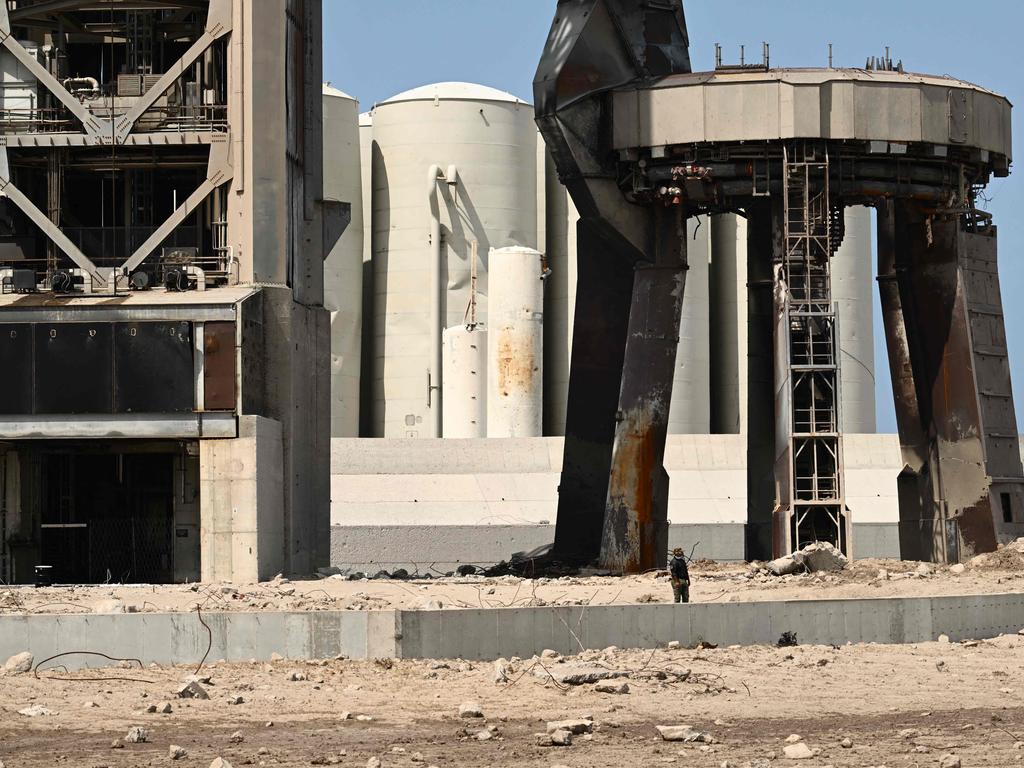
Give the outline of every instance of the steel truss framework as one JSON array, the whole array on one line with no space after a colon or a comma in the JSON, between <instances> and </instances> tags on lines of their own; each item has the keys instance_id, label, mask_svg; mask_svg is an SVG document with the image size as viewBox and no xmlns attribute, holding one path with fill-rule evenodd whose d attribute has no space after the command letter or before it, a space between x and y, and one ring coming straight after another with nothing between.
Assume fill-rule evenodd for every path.
<instances>
[{"instance_id":1,"label":"steel truss framework","mask_svg":"<svg viewBox=\"0 0 1024 768\"><path fill-rule=\"evenodd\" d=\"M0 196L6 197L24 213L64 255L89 276L95 289L114 288L153 254L154 250L215 190L233 178L230 156L231 137L228 131L200 130L150 132L139 129L140 119L203 54L232 31L232 0L209 0L205 30L183 55L147 90L125 114L114 120L106 120L93 114L12 35L12 16L16 21L21 14L46 12L53 5L65 12L96 5L88 2L41 3L22 10L9 11L7 0L0 0L0 44L33 74L40 85L55 97L83 127L81 132L36 134L8 133L0 136ZM182 146L187 145L210 145L206 179L117 269L101 269L12 181L8 147L95 147Z\"/></svg>"}]
</instances>

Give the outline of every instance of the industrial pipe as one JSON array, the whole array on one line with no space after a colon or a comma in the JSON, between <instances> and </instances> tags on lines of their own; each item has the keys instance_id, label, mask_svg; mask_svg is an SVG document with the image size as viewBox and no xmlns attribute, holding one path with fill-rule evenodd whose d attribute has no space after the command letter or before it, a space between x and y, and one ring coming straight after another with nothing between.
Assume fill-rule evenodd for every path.
<instances>
[{"instance_id":1,"label":"industrial pipe","mask_svg":"<svg viewBox=\"0 0 1024 768\"><path fill-rule=\"evenodd\" d=\"M83 94L87 94L93 96L98 96L100 92L100 86L98 80L92 77L71 77L65 79L62 84L66 90L73 95L78 96ZM88 87L80 87L84 85Z\"/></svg>"},{"instance_id":2,"label":"industrial pipe","mask_svg":"<svg viewBox=\"0 0 1024 768\"><path fill-rule=\"evenodd\" d=\"M441 307L441 278L443 267L442 258L440 213L437 192L437 180L444 177L439 164L433 164L428 170L428 210L430 218L430 263L431 267L430 290L430 364L428 384L428 403L432 412L434 427L434 437L442 438L442 396L441 381L443 358Z\"/></svg>"}]
</instances>

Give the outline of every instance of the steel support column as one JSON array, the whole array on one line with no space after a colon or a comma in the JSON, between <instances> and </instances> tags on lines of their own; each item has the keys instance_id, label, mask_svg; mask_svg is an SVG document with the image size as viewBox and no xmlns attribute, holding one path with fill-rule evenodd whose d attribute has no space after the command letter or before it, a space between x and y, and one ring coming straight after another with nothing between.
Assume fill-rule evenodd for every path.
<instances>
[{"instance_id":1,"label":"steel support column","mask_svg":"<svg viewBox=\"0 0 1024 768\"><path fill-rule=\"evenodd\" d=\"M599 566L613 571L635 573L665 566L668 546L668 475L663 465L687 267L685 214L679 208L657 211L658 250L653 263L636 266L614 442Z\"/></svg>"},{"instance_id":2,"label":"steel support column","mask_svg":"<svg viewBox=\"0 0 1024 768\"><path fill-rule=\"evenodd\" d=\"M964 212L930 212L913 202L897 201L883 211L879 240L880 278L889 283L895 275L900 300L896 301L891 288L883 293L883 305L904 458L907 462L901 482L901 543L914 550L903 552L904 557L926 557L937 562L957 562L996 548L997 534L1018 535L1024 522L1024 473L1021 468L996 261L996 230L986 220ZM906 374L907 359L913 374L914 398L910 398Z\"/></svg>"}]
</instances>

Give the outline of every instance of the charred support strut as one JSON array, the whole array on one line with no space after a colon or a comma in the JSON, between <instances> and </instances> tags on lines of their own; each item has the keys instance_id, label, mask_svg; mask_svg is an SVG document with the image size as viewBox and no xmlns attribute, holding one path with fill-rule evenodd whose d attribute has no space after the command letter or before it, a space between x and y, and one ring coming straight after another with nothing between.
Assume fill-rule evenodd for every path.
<instances>
[{"instance_id":1,"label":"charred support strut","mask_svg":"<svg viewBox=\"0 0 1024 768\"><path fill-rule=\"evenodd\" d=\"M1020 535L1024 480L1018 448L998 278L996 230L987 219L965 211L933 211L907 200L884 204L879 220L879 265L883 311L905 467L900 482L902 556L954 563L994 549L998 537Z\"/></svg>"}]
</instances>

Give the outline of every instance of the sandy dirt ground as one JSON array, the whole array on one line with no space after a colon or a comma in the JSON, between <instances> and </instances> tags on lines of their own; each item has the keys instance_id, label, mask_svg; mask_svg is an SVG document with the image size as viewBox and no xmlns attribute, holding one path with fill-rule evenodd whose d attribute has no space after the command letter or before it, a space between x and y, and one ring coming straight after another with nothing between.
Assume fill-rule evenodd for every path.
<instances>
[{"instance_id":1,"label":"sandy dirt ground","mask_svg":"<svg viewBox=\"0 0 1024 768\"><path fill-rule=\"evenodd\" d=\"M0 587L0 613L82 613L192 611L199 604L203 610L220 611L286 610L290 611L505 607L662 602L671 602L671 588L664 572L624 578L596 577L526 580L514 577L483 578L478 576L395 581L375 580L349 581L340 576L306 580L278 579L268 583L168 586L34 587ZM774 577L755 566L721 564L699 561L691 565L692 602L719 602L1002 593L1024 591L1024 545L1019 550L1008 548L977 558L961 570L910 562L859 559L842 572Z\"/></svg>"},{"instance_id":2,"label":"sandy dirt ground","mask_svg":"<svg viewBox=\"0 0 1024 768\"><path fill-rule=\"evenodd\" d=\"M195 668L109 669L67 674L59 669L0 678L0 760L9 768L75 767L208 766L219 756L233 765L425 768L429 766L617 768L676 764L703 768L842 767L933 768L1024 765L1024 636L1006 636L978 643L921 645L767 648L590 652L579 657L512 660L506 682L495 683L494 665L447 661L344 660L208 665L199 674L211 676L208 701L176 698L175 691ZM564 686L553 682L562 670L583 663L627 674L628 693L600 693L594 685ZM538 740L550 721L591 717L593 733L576 735L570 746L542 746ZM683 724L709 735L710 744L662 741L655 726ZM786 758L784 750L802 743L813 757L797 761ZM126 744L125 738L134 725L147 730L147 742ZM477 702L484 717L460 718L460 704ZM188 753L176 761L169 757L172 744ZM19 715L32 706L50 714Z\"/></svg>"}]
</instances>

